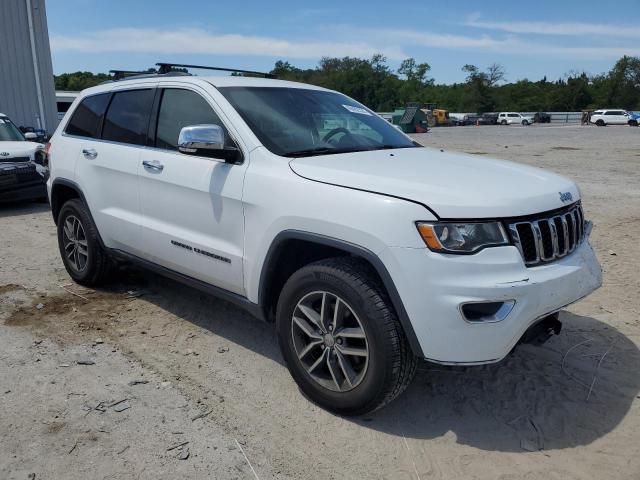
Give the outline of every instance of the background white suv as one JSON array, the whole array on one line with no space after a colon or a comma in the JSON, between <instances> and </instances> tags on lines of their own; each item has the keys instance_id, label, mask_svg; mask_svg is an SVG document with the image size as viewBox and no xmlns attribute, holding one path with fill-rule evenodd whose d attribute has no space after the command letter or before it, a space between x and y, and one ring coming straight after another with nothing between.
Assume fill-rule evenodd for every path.
<instances>
[{"instance_id":1,"label":"background white suv","mask_svg":"<svg viewBox=\"0 0 640 480\"><path fill-rule=\"evenodd\" d=\"M342 94L310 85L259 78L158 75L112 82L82 92L51 139L49 191L62 259L70 276L80 284L95 285L107 280L115 262L134 262L238 304L260 318L276 324L282 354L293 377L310 399L340 414L360 414L380 408L403 391L413 377L419 358L446 364L480 364L500 361L520 341L560 332L557 312L600 286L601 270L588 241L590 224L585 221L577 185L563 177L531 167L421 147L369 109Z\"/></svg>"},{"instance_id":2,"label":"background white suv","mask_svg":"<svg viewBox=\"0 0 640 480\"><path fill-rule=\"evenodd\" d=\"M47 200L46 179L48 172L44 145L33 141L36 137L35 133L30 133L23 134L7 116L0 112L0 202L12 202L24 200Z\"/></svg>"},{"instance_id":3,"label":"background white suv","mask_svg":"<svg viewBox=\"0 0 640 480\"><path fill-rule=\"evenodd\" d=\"M497 123L501 125L522 124L520 125L526 126L531 124L535 121L532 116L526 116L519 113L513 112L501 112L498 116Z\"/></svg>"},{"instance_id":4,"label":"background white suv","mask_svg":"<svg viewBox=\"0 0 640 480\"><path fill-rule=\"evenodd\" d=\"M590 122L598 126L615 125L626 125L630 123L630 116L627 111L620 109L606 109L594 111L591 115Z\"/></svg>"}]
</instances>

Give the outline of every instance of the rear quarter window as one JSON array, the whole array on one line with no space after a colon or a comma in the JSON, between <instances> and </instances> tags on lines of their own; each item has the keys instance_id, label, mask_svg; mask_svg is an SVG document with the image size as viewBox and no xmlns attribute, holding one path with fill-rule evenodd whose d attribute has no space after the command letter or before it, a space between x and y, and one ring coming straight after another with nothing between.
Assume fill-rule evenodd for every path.
<instances>
[{"instance_id":1,"label":"rear quarter window","mask_svg":"<svg viewBox=\"0 0 640 480\"><path fill-rule=\"evenodd\" d=\"M90 138L98 138L100 121L105 112L110 95L109 93L88 96L82 100L75 110L70 120L65 129L65 133L78 136Z\"/></svg>"}]
</instances>

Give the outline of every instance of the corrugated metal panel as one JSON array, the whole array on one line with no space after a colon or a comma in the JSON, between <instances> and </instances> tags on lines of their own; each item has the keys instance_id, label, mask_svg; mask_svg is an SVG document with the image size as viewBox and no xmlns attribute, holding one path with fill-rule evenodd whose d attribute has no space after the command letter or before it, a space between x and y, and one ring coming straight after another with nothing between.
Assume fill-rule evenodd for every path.
<instances>
[{"instance_id":1,"label":"corrugated metal panel","mask_svg":"<svg viewBox=\"0 0 640 480\"><path fill-rule=\"evenodd\" d=\"M35 47L42 97L42 119L37 95L36 76L33 62L27 10L28 0L0 0L0 77L0 112L7 114L18 125L37 127L39 118L41 124L48 132L52 133L57 124L54 82L44 0L31 0L31 6L34 30Z\"/></svg>"}]
</instances>

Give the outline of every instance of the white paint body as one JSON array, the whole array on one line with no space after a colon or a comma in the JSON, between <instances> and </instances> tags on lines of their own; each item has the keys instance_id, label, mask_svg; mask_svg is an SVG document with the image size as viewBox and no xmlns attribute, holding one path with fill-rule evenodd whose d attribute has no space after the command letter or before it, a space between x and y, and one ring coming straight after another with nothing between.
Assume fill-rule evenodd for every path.
<instances>
[{"instance_id":1,"label":"white paint body","mask_svg":"<svg viewBox=\"0 0 640 480\"><path fill-rule=\"evenodd\" d=\"M86 95L112 90L160 84L196 91L212 106L238 144L245 158L238 166L223 161L152 148L71 137L63 133L68 118L62 121L52 138L50 190L57 177L74 181L82 190L106 247L122 250L258 302L260 279L269 248L278 234L289 229L323 235L367 249L381 259L399 293L425 357L443 363L488 363L504 358L532 322L587 295L601 284L600 268L588 241L566 258L542 266L527 268L516 246L491 247L472 255L447 255L430 252L418 233L414 222L447 219L500 218L534 214L564 207L557 192L570 192L576 202L581 196L574 182L542 170L512 163L426 149L404 149L340 154L293 159L277 156L264 147L216 86L270 86L317 89L305 84L241 77L172 77L116 82L86 90L69 111ZM457 306L464 301L516 299L516 306L504 321L488 324L470 324L464 320ZM213 261L171 244L171 239L229 259L229 263ZM162 173L151 173L141 165L144 160L162 162ZM89 161L81 152L84 147L97 150L98 157Z\"/></svg>"}]
</instances>

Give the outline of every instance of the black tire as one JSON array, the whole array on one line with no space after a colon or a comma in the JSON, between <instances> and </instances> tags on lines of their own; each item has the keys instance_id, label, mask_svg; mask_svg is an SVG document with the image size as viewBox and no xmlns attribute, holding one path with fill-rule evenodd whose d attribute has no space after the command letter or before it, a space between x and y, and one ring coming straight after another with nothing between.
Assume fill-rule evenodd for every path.
<instances>
[{"instance_id":1,"label":"black tire","mask_svg":"<svg viewBox=\"0 0 640 480\"><path fill-rule=\"evenodd\" d=\"M406 337L386 294L367 265L355 259L344 257L319 261L303 267L292 275L283 287L277 306L276 322L280 347L291 375L305 395L321 407L341 415L361 415L377 410L390 402L404 391L414 377L418 361L409 347ZM348 391L333 391L316 381L298 358L293 337L293 317L299 301L318 291L337 296L350 307L357 317L366 336L366 344L368 349L367 366L362 374L359 384ZM327 348L327 364L332 352L328 346L321 345L323 354Z\"/></svg>"},{"instance_id":2,"label":"black tire","mask_svg":"<svg viewBox=\"0 0 640 480\"><path fill-rule=\"evenodd\" d=\"M62 207L59 214L57 223L58 241L61 257L68 273L75 282L87 286L97 286L106 282L112 269L112 262L107 253L102 247L99 240L97 229L84 203L78 199L73 199L66 202ZM86 261L80 268L76 267L65 251L65 223L73 219L77 219L82 227L86 244Z\"/></svg>"},{"instance_id":3,"label":"black tire","mask_svg":"<svg viewBox=\"0 0 640 480\"><path fill-rule=\"evenodd\" d=\"M601 127L606 125L604 121L602 119L598 119L595 123L597 126Z\"/></svg>"},{"instance_id":4,"label":"black tire","mask_svg":"<svg viewBox=\"0 0 640 480\"><path fill-rule=\"evenodd\" d=\"M638 125L638 121L636 120L631 120L628 122L629 126L637 127Z\"/></svg>"},{"instance_id":5,"label":"black tire","mask_svg":"<svg viewBox=\"0 0 640 480\"><path fill-rule=\"evenodd\" d=\"M507 124L507 120L502 120L501 123L501 125L506 126Z\"/></svg>"},{"instance_id":6,"label":"black tire","mask_svg":"<svg viewBox=\"0 0 640 480\"><path fill-rule=\"evenodd\" d=\"M530 123L526 120L523 120L522 123L523 126L528 126L529 124Z\"/></svg>"}]
</instances>

